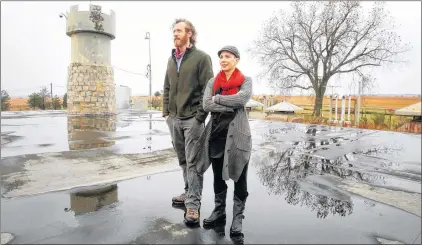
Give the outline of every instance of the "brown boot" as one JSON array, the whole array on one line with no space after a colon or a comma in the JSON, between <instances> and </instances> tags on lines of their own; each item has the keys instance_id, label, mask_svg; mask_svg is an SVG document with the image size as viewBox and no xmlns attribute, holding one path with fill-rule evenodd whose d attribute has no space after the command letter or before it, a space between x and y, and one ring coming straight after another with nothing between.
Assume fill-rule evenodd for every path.
<instances>
[{"instance_id":1,"label":"brown boot","mask_svg":"<svg viewBox=\"0 0 422 245\"><path fill-rule=\"evenodd\" d=\"M199 223L199 213L198 209L194 208L187 208L185 216L185 223L186 223L190 225L197 224Z\"/></svg>"},{"instance_id":2,"label":"brown boot","mask_svg":"<svg viewBox=\"0 0 422 245\"><path fill-rule=\"evenodd\" d=\"M186 194L184 193L181 194L181 195L173 197L172 200L173 205L180 206L182 206L186 205L184 203L186 198Z\"/></svg>"}]
</instances>

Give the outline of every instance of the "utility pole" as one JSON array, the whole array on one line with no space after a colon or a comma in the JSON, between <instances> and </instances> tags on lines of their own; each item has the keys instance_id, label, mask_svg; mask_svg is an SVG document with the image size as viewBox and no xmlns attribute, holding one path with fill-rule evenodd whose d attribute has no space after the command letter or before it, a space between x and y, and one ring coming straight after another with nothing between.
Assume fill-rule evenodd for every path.
<instances>
[{"instance_id":1,"label":"utility pole","mask_svg":"<svg viewBox=\"0 0 422 245\"><path fill-rule=\"evenodd\" d=\"M355 111L355 126L358 126L360 122L360 111L361 103L360 105L361 95L361 82L359 79L358 84L358 90L357 101Z\"/></svg>"},{"instance_id":2,"label":"utility pole","mask_svg":"<svg viewBox=\"0 0 422 245\"><path fill-rule=\"evenodd\" d=\"M52 87L52 83L50 83L50 88L51 96L51 100L52 108L54 105L54 111L56 109L55 106L54 104L53 106L53 96Z\"/></svg>"},{"instance_id":3,"label":"utility pole","mask_svg":"<svg viewBox=\"0 0 422 245\"><path fill-rule=\"evenodd\" d=\"M152 110L152 79L151 62L151 55L150 38L150 32L146 32L145 40L146 39L147 39L149 44L149 62L148 69L149 83L149 87L150 105L150 110Z\"/></svg>"}]
</instances>

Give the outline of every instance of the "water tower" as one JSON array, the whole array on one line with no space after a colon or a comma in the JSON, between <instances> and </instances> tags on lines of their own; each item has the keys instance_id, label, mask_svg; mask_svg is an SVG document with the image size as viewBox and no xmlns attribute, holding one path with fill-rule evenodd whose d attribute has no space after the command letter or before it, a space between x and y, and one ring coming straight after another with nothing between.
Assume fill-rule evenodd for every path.
<instances>
[{"instance_id":1,"label":"water tower","mask_svg":"<svg viewBox=\"0 0 422 245\"><path fill-rule=\"evenodd\" d=\"M68 95L68 115L106 115L115 114L116 110L115 101L115 92L114 73L111 64L111 40L115 39L115 25L116 23L115 14L112 10L104 11L101 6L96 5L80 6L71 6L70 11L67 16L66 33L71 39L71 61L68 70L67 95Z\"/></svg>"}]
</instances>

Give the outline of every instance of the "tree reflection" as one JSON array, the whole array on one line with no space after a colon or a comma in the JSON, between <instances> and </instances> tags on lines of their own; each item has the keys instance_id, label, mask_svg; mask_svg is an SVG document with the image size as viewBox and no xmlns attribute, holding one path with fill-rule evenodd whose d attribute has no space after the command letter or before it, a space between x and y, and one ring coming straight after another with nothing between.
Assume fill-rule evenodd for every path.
<instances>
[{"instance_id":1,"label":"tree reflection","mask_svg":"<svg viewBox=\"0 0 422 245\"><path fill-rule=\"evenodd\" d=\"M257 173L266 187L275 195L281 195L284 193L286 202L293 205L306 206L317 212L317 218L326 218L329 213L333 215L338 214L341 216L351 215L353 209L353 205L350 199L341 200L321 195L315 195L301 189L297 180L303 179L307 176L313 174L329 173L333 172L337 175L342 175L342 171L325 163L312 163L306 160L297 165L293 165L293 162L297 162L291 156L294 151L283 151L285 152L277 153L273 152L270 154L280 159L272 164L263 164Z\"/></svg>"},{"instance_id":2,"label":"tree reflection","mask_svg":"<svg viewBox=\"0 0 422 245\"><path fill-rule=\"evenodd\" d=\"M383 181L385 177L375 174L370 174L354 168L348 159L352 157L348 154L333 160L317 157L311 154L317 149L322 150L321 146L338 143L338 138L332 138L318 141L315 137L317 134L317 128L311 125L306 131L305 140L292 142L292 146L281 151L272 150L265 155L259 155L254 162L258 163L258 175L263 183L268 189L272 193L276 195L284 195L287 202L292 205L306 206L317 213L317 218L326 218L329 214L343 216L350 215L353 211L353 204L349 197L336 190L324 185L312 183L313 187L318 190L316 194L303 190L300 186L300 182L310 175L330 175L354 181L373 183L379 181Z\"/></svg>"}]
</instances>

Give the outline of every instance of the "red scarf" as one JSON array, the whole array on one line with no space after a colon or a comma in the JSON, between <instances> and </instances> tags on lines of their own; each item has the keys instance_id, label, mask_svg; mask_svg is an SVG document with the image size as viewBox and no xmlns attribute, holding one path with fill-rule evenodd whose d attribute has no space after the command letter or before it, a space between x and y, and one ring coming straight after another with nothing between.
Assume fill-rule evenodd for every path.
<instances>
[{"instance_id":1,"label":"red scarf","mask_svg":"<svg viewBox=\"0 0 422 245\"><path fill-rule=\"evenodd\" d=\"M213 87L214 93L215 94L218 89L221 87L222 91L221 95L233 95L237 93L239 89L240 85L241 86L245 79L244 75L236 68L235 69L230 77L228 81L227 80L225 73L222 71L219 72L215 78Z\"/></svg>"},{"instance_id":2,"label":"red scarf","mask_svg":"<svg viewBox=\"0 0 422 245\"><path fill-rule=\"evenodd\" d=\"M174 53L176 58L179 60L181 59L181 58L186 52L187 51L192 47L191 43L188 47L187 46L184 52L181 52L179 48L177 46Z\"/></svg>"},{"instance_id":3,"label":"red scarf","mask_svg":"<svg viewBox=\"0 0 422 245\"><path fill-rule=\"evenodd\" d=\"M185 52L181 52L179 48L176 48L175 52L175 56L178 60L183 56Z\"/></svg>"}]
</instances>

